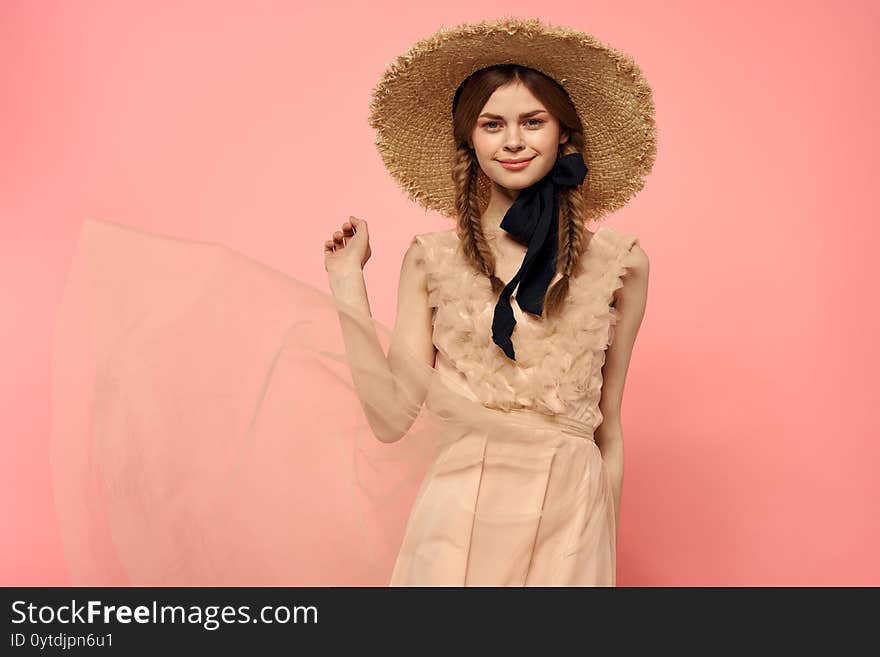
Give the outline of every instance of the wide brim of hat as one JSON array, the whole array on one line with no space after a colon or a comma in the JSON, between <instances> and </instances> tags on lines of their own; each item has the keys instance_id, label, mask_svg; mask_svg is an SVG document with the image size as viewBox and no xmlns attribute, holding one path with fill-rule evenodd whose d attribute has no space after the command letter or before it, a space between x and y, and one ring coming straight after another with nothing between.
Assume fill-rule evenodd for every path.
<instances>
[{"instance_id":1,"label":"wide brim of hat","mask_svg":"<svg viewBox=\"0 0 880 657\"><path fill-rule=\"evenodd\" d=\"M412 200L447 217L456 217L451 170L455 152L451 108L456 89L471 73L493 64L514 63L533 68L555 79L569 94L583 123L585 144L583 155L589 169L584 188L588 219L597 219L619 208L641 189L656 157L656 131L652 91L635 61L628 55L602 43L589 34L563 26L553 26L534 19L507 18L444 28L413 46L391 63L372 92L369 123L376 131L375 143L387 169ZM479 192L483 205L488 199L490 183L481 171Z\"/></svg>"}]
</instances>

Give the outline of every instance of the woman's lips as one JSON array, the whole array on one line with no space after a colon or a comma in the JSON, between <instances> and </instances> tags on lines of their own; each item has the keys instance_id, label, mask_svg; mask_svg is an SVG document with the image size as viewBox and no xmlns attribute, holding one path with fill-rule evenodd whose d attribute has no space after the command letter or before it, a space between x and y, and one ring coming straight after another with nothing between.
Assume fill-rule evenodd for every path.
<instances>
[{"instance_id":1,"label":"woman's lips","mask_svg":"<svg viewBox=\"0 0 880 657\"><path fill-rule=\"evenodd\" d=\"M530 159L522 162L514 163L509 163L499 160L499 164L505 168L505 169L518 171L523 169L527 167L528 165L534 158L530 158Z\"/></svg>"}]
</instances>

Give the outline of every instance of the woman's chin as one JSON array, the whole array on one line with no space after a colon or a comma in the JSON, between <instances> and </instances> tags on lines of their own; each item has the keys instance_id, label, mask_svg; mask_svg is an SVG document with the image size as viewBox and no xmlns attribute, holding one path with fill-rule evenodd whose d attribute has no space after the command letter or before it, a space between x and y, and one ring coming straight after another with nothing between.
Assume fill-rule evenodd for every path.
<instances>
[{"instance_id":1,"label":"woman's chin","mask_svg":"<svg viewBox=\"0 0 880 657\"><path fill-rule=\"evenodd\" d=\"M531 177L527 179L523 178L517 178L513 179L507 178L494 180L496 185L508 191L520 191L533 185L538 179Z\"/></svg>"}]
</instances>

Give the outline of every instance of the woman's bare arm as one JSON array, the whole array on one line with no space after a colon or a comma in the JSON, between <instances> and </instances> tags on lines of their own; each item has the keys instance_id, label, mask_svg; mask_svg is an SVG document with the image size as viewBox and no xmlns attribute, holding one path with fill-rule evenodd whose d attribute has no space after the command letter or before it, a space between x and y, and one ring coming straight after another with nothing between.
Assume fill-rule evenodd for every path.
<instances>
[{"instance_id":1,"label":"woman's bare arm","mask_svg":"<svg viewBox=\"0 0 880 657\"><path fill-rule=\"evenodd\" d=\"M389 348L388 359L392 370L395 374L394 380L405 388L408 403L421 407L427 395L425 371L435 366L436 350L433 341L432 309L429 304L425 257L422 246L413 238L404 256L399 277L396 319ZM419 364L415 366L416 371L410 370L413 359Z\"/></svg>"},{"instance_id":2,"label":"woman's bare arm","mask_svg":"<svg viewBox=\"0 0 880 657\"><path fill-rule=\"evenodd\" d=\"M629 270L624 278L624 286L617 291L617 298L614 305L619 314L618 321L614 328L614 339L608 348L603 369L603 384L600 408L603 418L595 437L612 482L616 518L618 523L623 481L624 461L623 433L621 423L621 406L626 377L635 341L646 309L649 273L649 261L647 253L636 243L628 255L625 263Z\"/></svg>"},{"instance_id":3,"label":"woman's bare arm","mask_svg":"<svg viewBox=\"0 0 880 657\"><path fill-rule=\"evenodd\" d=\"M411 362L413 355L427 367L434 366L435 349L432 343L431 309L428 304L426 277L420 245L413 239L403 259L398 289L397 317L387 358L371 320L367 327L363 319L357 320L343 312L339 313L347 355L352 367L353 381L374 434L382 442L393 442L405 435L423 402L426 394L424 370ZM334 240L327 242L326 262L330 285L334 298L351 308L360 317L372 317L362 267L369 255L368 233L365 221L354 219L343 224L343 230L334 232Z\"/></svg>"}]
</instances>

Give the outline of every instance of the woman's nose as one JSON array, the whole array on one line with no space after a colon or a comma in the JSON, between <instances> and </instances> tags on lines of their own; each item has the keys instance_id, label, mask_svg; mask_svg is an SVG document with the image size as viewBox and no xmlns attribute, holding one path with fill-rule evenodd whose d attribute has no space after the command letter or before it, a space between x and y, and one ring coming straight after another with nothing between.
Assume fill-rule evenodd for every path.
<instances>
[{"instance_id":1,"label":"woman's nose","mask_svg":"<svg viewBox=\"0 0 880 657\"><path fill-rule=\"evenodd\" d=\"M516 150L521 150L524 146L523 141L521 135L517 132L508 136L505 141L505 148Z\"/></svg>"}]
</instances>

